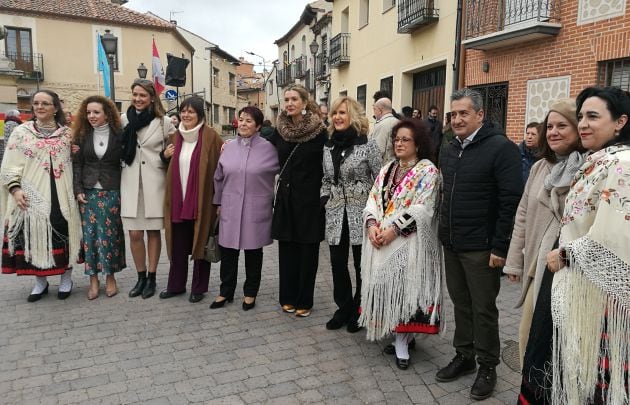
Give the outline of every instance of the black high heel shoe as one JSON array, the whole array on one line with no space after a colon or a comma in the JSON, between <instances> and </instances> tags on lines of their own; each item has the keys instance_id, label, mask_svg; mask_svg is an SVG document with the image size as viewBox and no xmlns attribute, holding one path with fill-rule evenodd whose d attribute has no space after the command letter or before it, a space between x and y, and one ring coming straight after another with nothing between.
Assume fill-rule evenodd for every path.
<instances>
[{"instance_id":1,"label":"black high heel shoe","mask_svg":"<svg viewBox=\"0 0 630 405\"><path fill-rule=\"evenodd\" d=\"M43 296L44 295L48 294L48 288L49 286L48 281L45 288L41 293L35 294L30 294L27 299L27 302L35 302L41 299Z\"/></svg>"},{"instance_id":2,"label":"black high heel shoe","mask_svg":"<svg viewBox=\"0 0 630 405\"><path fill-rule=\"evenodd\" d=\"M210 304L209 308L211 309L215 309L222 308L226 303L226 302L230 303L233 301L233 297L225 298L225 299L221 301L215 301Z\"/></svg>"},{"instance_id":3,"label":"black high heel shoe","mask_svg":"<svg viewBox=\"0 0 630 405\"><path fill-rule=\"evenodd\" d=\"M64 300L68 298L71 294L73 286L73 282L71 282L70 290L66 291L58 291L57 298L60 300Z\"/></svg>"},{"instance_id":4,"label":"black high heel shoe","mask_svg":"<svg viewBox=\"0 0 630 405\"><path fill-rule=\"evenodd\" d=\"M245 312L246 311L253 309L255 307L256 301L255 297L254 296L254 300L250 303L245 302L245 299L242 303L242 308Z\"/></svg>"}]
</instances>

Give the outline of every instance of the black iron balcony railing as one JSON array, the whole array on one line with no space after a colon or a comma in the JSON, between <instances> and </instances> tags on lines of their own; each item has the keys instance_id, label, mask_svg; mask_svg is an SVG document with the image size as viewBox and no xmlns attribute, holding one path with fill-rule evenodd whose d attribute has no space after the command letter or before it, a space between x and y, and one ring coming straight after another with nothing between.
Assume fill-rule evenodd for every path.
<instances>
[{"instance_id":1,"label":"black iron balcony railing","mask_svg":"<svg viewBox=\"0 0 630 405\"><path fill-rule=\"evenodd\" d=\"M337 67L343 64L350 62L349 46L350 38L350 33L339 33L330 40L330 67Z\"/></svg>"},{"instance_id":2,"label":"black iron balcony railing","mask_svg":"<svg viewBox=\"0 0 630 405\"><path fill-rule=\"evenodd\" d=\"M329 73L328 62L327 58L325 54L320 54L316 56L315 67L315 77L317 78L321 78L326 77Z\"/></svg>"},{"instance_id":3,"label":"black iron balcony railing","mask_svg":"<svg viewBox=\"0 0 630 405\"><path fill-rule=\"evenodd\" d=\"M4 53L0 53L15 64L15 69L24 72L20 78L26 80L35 80L42 81L44 78L43 55L38 53L10 52Z\"/></svg>"},{"instance_id":4,"label":"black iron balcony railing","mask_svg":"<svg viewBox=\"0 0 630 405\"><path fill-rule=\"evenodd\" d=\"M307 60L306 56L300 56L291 62L290 65L292 77L294 79L299 79L304 77L307 69Z\"/></svg>"},{"instance_id":5,"label":"black iron balcony railing","mask_svg":"<svg viewBox=\"0 0 630 405\"><path fill-rule=\"evenodd\" d=\"M514 27L523 26L529 23L534 24L542 22L558 22L560 14L560 0L466 0L465 37L467 39L474 38L510 29Z\"/></svg>"},{"instance_id":6,"label":"black iron balcony railing","mask_svg":"<svg viewBox=\"0 0 630 405\"><path fill-rule=\"evenodd\" d=\"M315 81L312 74L312 69L305 71L304 81L304 85L306 89L312 92L315 88Z\"/></svg>"},{"instance_id":7,"label":"black iron balcony railing","mask_svg":"<svg viewBox=\"0 0 630 405\"><path fill-rule=\"evenodd\" d=\"M278 86L283 87L293 82L293 77L292 79L290 65L285 68L277 71L277 80Z\"/></svg>"},{"instance_id":8,"label":"black iron balcony railing","mask_svg":"<svg viewBox=\"0 0 630 405\"><path fill-rule=\"evenodd\" d=\"M398 33L409 33L420 27L431 24L439 20L439 10L435 6L436 0L399 0L398 5Z\"/></svg>"}]
</instances>

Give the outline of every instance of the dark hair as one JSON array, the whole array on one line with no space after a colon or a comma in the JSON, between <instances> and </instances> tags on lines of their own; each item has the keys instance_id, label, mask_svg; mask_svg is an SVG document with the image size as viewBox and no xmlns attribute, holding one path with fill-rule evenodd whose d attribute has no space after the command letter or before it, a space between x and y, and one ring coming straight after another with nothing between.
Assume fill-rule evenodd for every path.
<instances>
[{"instance_id":1,"label":"dark hair","mask_svg":"<svg viewBox=\"0 0 630 405\"><path fill-rule=\"evenodd\" d=\"M446 119L446 122L449 123L451 122L451 112L447 112L445 115Z\"/></svg>"},{"instance_id":2,"label":"dark hair","mask_svg":"<svg viewBox=\"0 0 630 405\"><path fill-rule=\"evenodd\" d=\"M146 79L135 79L130 87L132 93L136 86L138 86L145 90L149 94L152 99L152 101L149 107L152 110L156 117L160 118L164 117L166 113L164 108L160 100L155 87L153 81Z\"/></svg>"},{"instance_id":3,"label":"dark hair","mask_svg":"<svg viewBox=\"0 0 630 405\"><path fill-rule=\"evenodd\" d=\"M428 110L429 112L435 109L436 110L438 110L438 107L434 104L430 106Z\"/></svg>"},{"instance_id":4,"label":"dark hair","mask_svg":"<svg viewBox=\"0 0 630 405\"><path fill-rule=\"evenodd\" d=\"M577 133L578 129L574 126L573 122L566 117L562 114L557 111L551 111L547 113L547 114L542 124L538 124L539 128L538 135L539 133L538 153L538 157L546 160L550 163L556 163L558 160L556 154L550 147L547 141L546 137L548 118L550 112L555 112L563 116L569 122L570 126L574 128ZM581 140L578 134L573 150L576 150L583 154L586 150L582 145ZM528 124L528 128L530 127Z\"/></svg>"},{"instance_id":5,"label":"dark hair","mask_svg":"<svg viewBox=\"0 0 630 405\"><path fill-rule=\"evenodd\" d=\"M262 123L262 127L272 127L272 122L269 120L264 120Z\"/></svg>"},{"instance_id":6,"label":"dark hair","mask_svg":"<svg viewBox=\"0 0 630 405\"><path fill-rule=\"evenodd\" d=\"M196 112L198 116L199 122L204 121L206 117L205 112L205 101L201 97L195 96L191 96L191 97L184 99L180 105L179 109L180 113L186 108L191 108Z\"/></svg>"},{"instance_id":7,"label":"dark hair","mask_svg":"<svg viewBox=\"0 0 630 405\"><path fill-rule=\"evenodd\" d=\"M264 119L264 115L259 108L252 106L247 106L243 108L238 112L238 116L240 117L241 113L244 113L249 115L254 119L256 126L260 127L263 123Z\"/></svg>"},{"instance_id":8,"label":"dark hair","mask_svg":"<svg viewBox=\"0 0 630 405\"><path fill-rule=\"evenodd\" d=\"M394 140L399 129L404 128L409 129L412 133L415 145L417 150L416 155L418 160L426 159L430 160L433 164L436 164L435 148L427 127L423 121L415 119L401 119L392 129L391 140L392 138L392 149L396 148Z\"/></svg>"},{"instance_id":9,"label":"dark hair","mask_svg":"<svg viewBox=\"0 0 630 405\"><path fill-rule=\"evenodd\" d=\"M173 112L168 115L171 119L174 115L178 120L180 122L181 122L181 118L179 114L180 113L175 112Z\"/></svg>"},{"instance_id":10,"label":"dark hair","mask_svg":"<svg viewBox=\"0 0 630 405\"><path fill-rule=\"evenodd\" d=\"M413 113L413 108L409 106L405 106L403 107L402 107L401 111L405 119L406 118L411 118Z\"/></svg>"},{"instance_id":11,"label":"dark hair","mask_svg":"<svg viewBox=\"0 0 630 405\"><path fill-rule=\"evenodd\" d=\"M387 90L382 89L377 91L376 91L373 96L374 102L382 98L387 98L391 100L391 93Z\"/></svg>"},{"instance_id":12,"label":"dark hair","mask_svg":"<svg viewBox=\"0 0 630 405\"><path fill-rule=\"evenodd\" d=\"M531 122L526 125L526 129L532 128L536 128L540 134L540 128L541 124L537 122L533 121L534 122Z\"/></svg>"},{"instance_id":13,"label":"dark hair","mask_svg":"<svg viewBox=\"0 0 630 405\"><path fill-rule=\"evenodd\" d=\"M37 94L42 93L49 95L52 99L54 107L55 107L56 111L54 115L54 119L59 126L64 126L67 124L67 120L61 104L61 101L57 93L47 89L41 89L32 94L31 101L31 105L34 98ZM31 106L31 113L33 117L32 120L36 120L33 107Z\"/></svg>"},{"instance_id":14,"label":"dark hair","mask_svg":"<svg viewBox=\"0 0 630 405\"><path fill-rule=\"evenodd\" d=\"M608 86L610 87L588 87L582 90L578 95L576 99L576 109L579 121L580 112L586 99L593 97L598 97L604 101L613 119L618 119L623 115L627 116L628 120L620 130L619 135L604 145L604 148L616 144L630 144L630 93L622 90L618 87Z\"/></svg>"}]
</instances>

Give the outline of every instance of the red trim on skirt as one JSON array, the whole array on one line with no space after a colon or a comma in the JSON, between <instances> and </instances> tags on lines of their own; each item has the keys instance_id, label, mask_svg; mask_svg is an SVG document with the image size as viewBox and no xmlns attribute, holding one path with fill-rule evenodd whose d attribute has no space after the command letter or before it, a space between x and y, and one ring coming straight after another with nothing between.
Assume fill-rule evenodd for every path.
<instances>
[{"instance_id":1,"label":"red trim on skirt","mask_svg":"<svg viewBox=\"0 0 630 405\"><path fill-rule=\"evenodd\" d=\"M40 269L34 266L24 258L24 249L16 249L14 255L10 255L8 247L8 240L5 235L2 251L2 274L11 274L37 276L51 276L64 274L69 265L69 253L66 248L58 248L52 250L53 257L55 264L52 268Z\"/></svg>"}]
</instances>

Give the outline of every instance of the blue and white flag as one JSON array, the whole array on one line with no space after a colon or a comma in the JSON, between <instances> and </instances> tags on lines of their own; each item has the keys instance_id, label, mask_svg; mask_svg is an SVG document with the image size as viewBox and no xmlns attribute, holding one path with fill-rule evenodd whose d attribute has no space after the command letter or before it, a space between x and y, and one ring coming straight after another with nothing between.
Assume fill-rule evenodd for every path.
<instances>
[{"instance_id":1,"label":"blue and white flag","mask_svg":"<svg viewBox=\"0 0 630 405\"><path fill-rule=\"evenodd\" d=\"M101 35L97 33L97 51L98 57L97 61L98 71L102 72L103 76L103 81L104 93L105 97L110 97L110 68L108 60L104 49L102 44Z\"/></svg>"}]
</instances>

